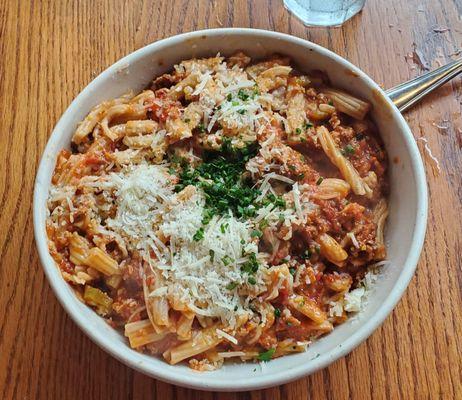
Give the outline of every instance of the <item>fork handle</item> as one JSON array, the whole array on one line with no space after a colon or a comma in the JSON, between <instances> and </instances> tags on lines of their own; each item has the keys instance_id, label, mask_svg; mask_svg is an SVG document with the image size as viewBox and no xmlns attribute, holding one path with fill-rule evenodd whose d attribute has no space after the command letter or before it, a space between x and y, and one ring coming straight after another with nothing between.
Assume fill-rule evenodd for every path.
<instances>
[{"instance_id":1,"label":"fork handle","mask_svg":"<svg viewBox=\"0 0 462 400\"><path fill-rule=\"evenodd\" d=\"M428 94L458 75L462 72L462 59L459 59L436 69L423 75L409 81L396 86L386 91L386 93L400 111L404 111L419 101Z\"/></svg>"}]
</instances>

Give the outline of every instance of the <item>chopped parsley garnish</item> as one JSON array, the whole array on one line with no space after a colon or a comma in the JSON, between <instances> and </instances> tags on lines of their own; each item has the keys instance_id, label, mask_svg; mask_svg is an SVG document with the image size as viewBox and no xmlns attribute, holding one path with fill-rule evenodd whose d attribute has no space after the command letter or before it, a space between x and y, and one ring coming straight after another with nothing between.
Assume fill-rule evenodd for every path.
<instances>
[{"instance_id":1,"label":"chopped parsley garnish","mask_svg":"<svg viewBox=\"0 0 462 400\"><path fill-rule=\"evenodd\" d=\"M245 168L245 163L256 154L257 149L255 145L249 145L241 149L237 149L231 145L231 139L226 139L223 143L220 151L214 151L206 152L203 156L204 162L192 170L187 163L183 165L183 171L179 174L180 180L174 190L179 192L189 185L193 185L203 189L205 197L205 210L203 220L205 226L214 215L227 215L230 209L237 218L247 218L255 215L256 209L254 203L260 191L252 187L252 182L243 175Z\"/></svg>"},{"instance_id":2,"label":"chopped parsley garnish","mask_svg":"<svg viewBox=\"0 0 462 400\"><path fill-rule=\"evenodd\" d=\"M185 118L184 121L185 123L189 123L190 122L190 118Z\"/></svg>"},{"instance_id":3,"label":"chopped parsley garnish","mask_svg":"<svg viewBox=\"0 0 462 400\"><path fill-rule=\"evenodd\" d=\"M223 223L220 225L220 229L223 234L225 233L227 228L229 227L229 223Z\"/></svg>"},{"instance_id":4,"label":"chopped parsley garnish","mask_svg":"<svg viewBox=\"0 0 462 400\"><path fill-rule=\"evenodd\" d=\"M246 113L246 110L245 109L241 109L237 111L238 113L242 115Z\"/></svg>"},{"instance_id":5,"label":"chopped parsley garnish","mask_svg":"<svg viewBox=\"0 0 462 400\"><path fill-rule=\"evenodd\" d=\"M319 177L316 183L316 185L319 185L323 182L324 178L323 177Z\"/></svg>"},{"instance_id":6,"label":"chopped parsley garnish","mask_svg":"<svg viewBox=\"0 0 462 400\"><path fill-rule=\"evenodd\" d=\"M254 274L258 271L259 266L258 262L256 258L256 254L252 252L249 256L249 260L242 265L241 268L241 272L249 274L249 275Z\"/></svg>"},{"instance_id":7,"label":"chopped parsley garnish","mask_svg":"<svg viewBox=\"0 0 462 400\"><path fill-rule=\"evenodd\" d=\"M201 226L201 228L199 228L193 236L193 240L195 241L199 241L203 239L204 237L204 230Z\"/></svg>"},{"instance_id":8,"label":"chopped parsley garnish","mask_svg":"<svg viewBox=\"0 0 462 400\"><path fill-rule=\"evenodd\" d=\"M292 267L291 268L290 266L289 271L291 275L295 275L296 271L296 269Z\"/></svg>"},{"instance_id":9,"label":"chopped parsley garnish","mask_svg":"<svg viewBox=\"0 0 462 400\"><path fill-rule=\"evenodd\" d=\"M221 259L224 265L226 266L230 264L230 263L234 261L232 258L227 255L226 255Z\"/></svg>"},{"instance_id":10,"label":"chopped parsley garnish","mask_svg":"<svg viewBox=\"0 0 462 400\"><path fill-rule=\"evenodd\" d=\"M250 236L253 238L258 237L256 238L260 238L262 236L262 232L258 230L254 230L252 231Z\"/></svg>"},{"instance_id":11,"label":"chopped parsley garnish","mask_svg":"<svg viewBox=\"0 0 462 400\"><path fill-rule=\"evenodd\" d=\"M231 282L225 287L229 290L232 290L236 288L238 285L238 283L236 282Z\"/></svg>"},{"instance_id":12,"label":"chopped parsley garnish","mask_svg":"<svg viewBox=\"0 0 462 400\"><path fill-rule=\"evenodd\" d=\"M267 362L271 360L274 354L276 349L274 348L272 348L264 352L259 353L258 357L257 355L258 360L265 362Z\"/></svg>"},{"instance_id":13,"label":"chopped parsley garnish","mask_svg":"<svg viewBox=\"0 0 462 400\"><path fill-rule=\"evenodd\" d=\"M209 209L205 209L203 214L202 223L203 225L207 225L213 217L214 213Z\"/></svg>"},{"instance_id":14,"label":"chopped parsley garnish","mask_svg":"<svg viewBox=\"0 0 462 400\"><path fill-rule=\"evenodd\" d=\"M230 92L227 96L227 101L231 101L232 99L232 95Z\"/></svg>"},{"instance_id":15,"label":"chopped parsley garnish","mask_svg":"<svg viewBox=\"0 0 462 400\"><path fill-rule=\"evenodd\" d=\"M297 135L300 135L301 133L301 128L296 128L295 131Z\"/></svg>"},{"instance_id":16,"label":"chopped parsley garnish","mask_svg":"<svg viewBox=\"0 0 462 400\"><path fill-rule=\"evenodd\" d=\"M260 222L259 227L261 229L262 229L266 228L269 224L269 222L265 219L264 219Z\"/></svg>"},{"instance_id":17,"label":"chopped parsley garnish","mask_svg":"<svg viewBox=\"0 0 462 400\"><path fill-rule=\"evenodd\" d=\"M277 319L278 318L281 316L281 310L279 308L275 308L274 311L274 315Z\"/></svg>"},{"instance_id":18,"label":"chopped parsley garnish","mask_svg":"<svg viewBox=\"0 0 462 400\"><path fill-rule=\"evenodd\" d=\"M212 263L214 262L214 258L215 254L214 250L210 249L209 252L210 259Z\"/></svg>"},{"instance_id":19,"label":"chopped parsley garnish","mask_svg":"<svg viewBox=\"0 0 462 400\"><path fill-rule=\"evenodd\" d=\"M328 103L330 106L334 106L334 104L332 100L331 99Z\"/></svg>"},{"instance_id":20,"label":"chopped parsley garnish","mask_svg":"<svg viewBox=\"0 0 462 400\"><path fill-rule=\"evenodd\" d=\"M251 275L248 279L248 283L252 285L255 285L256 283L256 279L252 276Z\"/></svg>"},{"instance_id":21,"label":"chopped parsley garnish","mask_svg":"<svg viewBox=\"0 0 462 400\"><path fill-rule=\"evenodd\" d=\"M349 144L345 146L342 151L341 151L344 156L349 156L355 153L355 148L351 145Z\"/></svg>"},{"instance_id":22,"label":"chopped parsley garnish","mask_svg":"<svg viewBox=\"0 0 462 400\"><path fill-rule=\"evenodd\" d=\"M286 208L286 203L284 199L280 196L277 196L272 193L269 193L262 201L262 205L265 206L270 205L268 204L273 203L276 207L285 208Z\"/></svg>"},{"instance_id":23,"label":"chopped parsley garnish","mask_svg":"<svg viewBox=\"0 0 462 400\"><path fill-rule=\"evenodd\" d=\"M303 126L305 130L306 130L311 127L313 127L313 124L306 122L305 122Z\"/></svg>"},{"instance_id":24,"label":"chopped parsley garnish","mask_svg":"<svg viewBox=\"0 0 462 400\"><path fill-rule=\"evenodd\" d=\"M237 94L238 98L239 98L244 101L249 100L247 99L251 96L250 95L246 93L243 89L239 89L238 93Z\"/></svg>"}]
</instances>

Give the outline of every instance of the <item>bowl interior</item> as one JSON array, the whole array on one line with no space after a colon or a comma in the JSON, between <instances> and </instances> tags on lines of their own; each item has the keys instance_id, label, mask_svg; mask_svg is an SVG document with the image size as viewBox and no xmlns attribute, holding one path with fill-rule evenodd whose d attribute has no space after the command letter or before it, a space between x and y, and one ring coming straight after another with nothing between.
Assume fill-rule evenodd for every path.
<instances>
[{"instance_id":1,"label":"bowl interior","mask_svg":"<svg viewBox=\"0 0 462 400\"><path fill-rule=\"evenodd\" d=\"M426 219L426 189L422 163L411 134L403 118L374 82L355 67L331 52L303 40L272 32L237 29L222 29L181 35L152 44L117 62L88 85L66 111L57 125L46 148L37 177L34 198L34 219L36 239L42 263L52 286L61 302L70 315L93 340L123 362L145 373L176 384L203 389L226 390L245 390L280 384L315 371L350 351L368 336L380 324L400 298L414 271L422 244ZM389 178L391 183L390 212L386 236L390 265L383 268L381 276L363 311L335 329L332 333L313 343L305 353L282 357L264 365L249 363L228 364L218 371L199 374L182 365L172 366L158 358L141 354L130 349L123 336L111 328L89 308L79 302L62 278L47 250L45 227L47 194L57 154L60 149L69 147L71 137L77 125L94 105L130 90L138 91L146 87L152 78L170 69L175 63L188 58L218 54L228 55L240 49L253 57L261 58L277 52L291 57L300 70L320 69L326 72L334 86L345 89L371 102L373 106L372 116L380 131L390 158Z\"/></svg>"}]
</instances>

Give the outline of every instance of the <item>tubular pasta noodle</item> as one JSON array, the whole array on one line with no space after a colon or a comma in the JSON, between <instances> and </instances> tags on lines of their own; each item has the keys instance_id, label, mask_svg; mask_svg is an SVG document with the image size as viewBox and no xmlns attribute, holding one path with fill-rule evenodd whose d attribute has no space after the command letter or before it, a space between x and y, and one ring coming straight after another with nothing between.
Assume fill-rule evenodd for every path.
<instances>
[{"instance_id":1,"label":"tubular pasta noodle","mask_svg":"<svg viewBox=\"0 0 462 400\"><path fill-rule=\"evenodd\" d=\"M217 346L224 339L217 336L215 327L196 332L193 336L193 338L169 350L163 354L165 359L171 364L176 364L181 361L204 352Z\"/></svg>"},{"instance_id":2,"label":"tubular pasta noodle","mask_svg":"<svg viewBox=\"0 0 462 400\"><path fill-rule=\"evenodd\" d=\"M372 191L362 179L359 174L353 166L341 153L339 149L336 145L329 132L324 126L317 127L318 138L325 153L331 161L340 171L345 180L349 183L354 193L358 195L364 195L368 197L372 196Z\"/></svg>"},{"instance_id":3,"label":"tubular pasta noodle","mask_svg":"<svg viewBox=\"0 0 462 400\"><path fill-rule=\"evenodd\" d=\"M368 112L370 108L370 104L351 95L345 92L335 89L329 88L322 91L331 98L334 105L338 110L354 118L359 120L363 120Z\"/></svg>"}]
</instances>

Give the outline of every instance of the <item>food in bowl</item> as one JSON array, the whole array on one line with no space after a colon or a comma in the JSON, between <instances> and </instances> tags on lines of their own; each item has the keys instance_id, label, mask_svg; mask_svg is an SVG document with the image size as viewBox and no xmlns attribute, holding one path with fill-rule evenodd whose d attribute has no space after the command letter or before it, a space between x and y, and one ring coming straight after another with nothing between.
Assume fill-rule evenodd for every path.
<instances>
[{"instance_id":1,"label":"food in bowl","mask_svg":"<svg viewBox=\"0 0 462 400\"><path fill-rule=\"evenodd\" d=\"M387 215L387 156L373 123L367 117L369 103L331 87L320 73L302 74L292 67L289 58L277 56L255 62L242 52L229 56L181 61L171 72L155 78L150 88L137 95L130 94L98 104L78 126L73 136L71 150L62 150L58 156L48 200L47 230L50 253L77 295L116 328L123 329L132 348L152 354L161 354L172 365L186 360L196 370L216 369L228 358L266 361L286 354L303 351L312 340L333 330L334 326L345 321L350 313L359 311L364 292L363 281L370 268L384 261L386 254L383 231Z\"/></svg>"}]
</instances>

